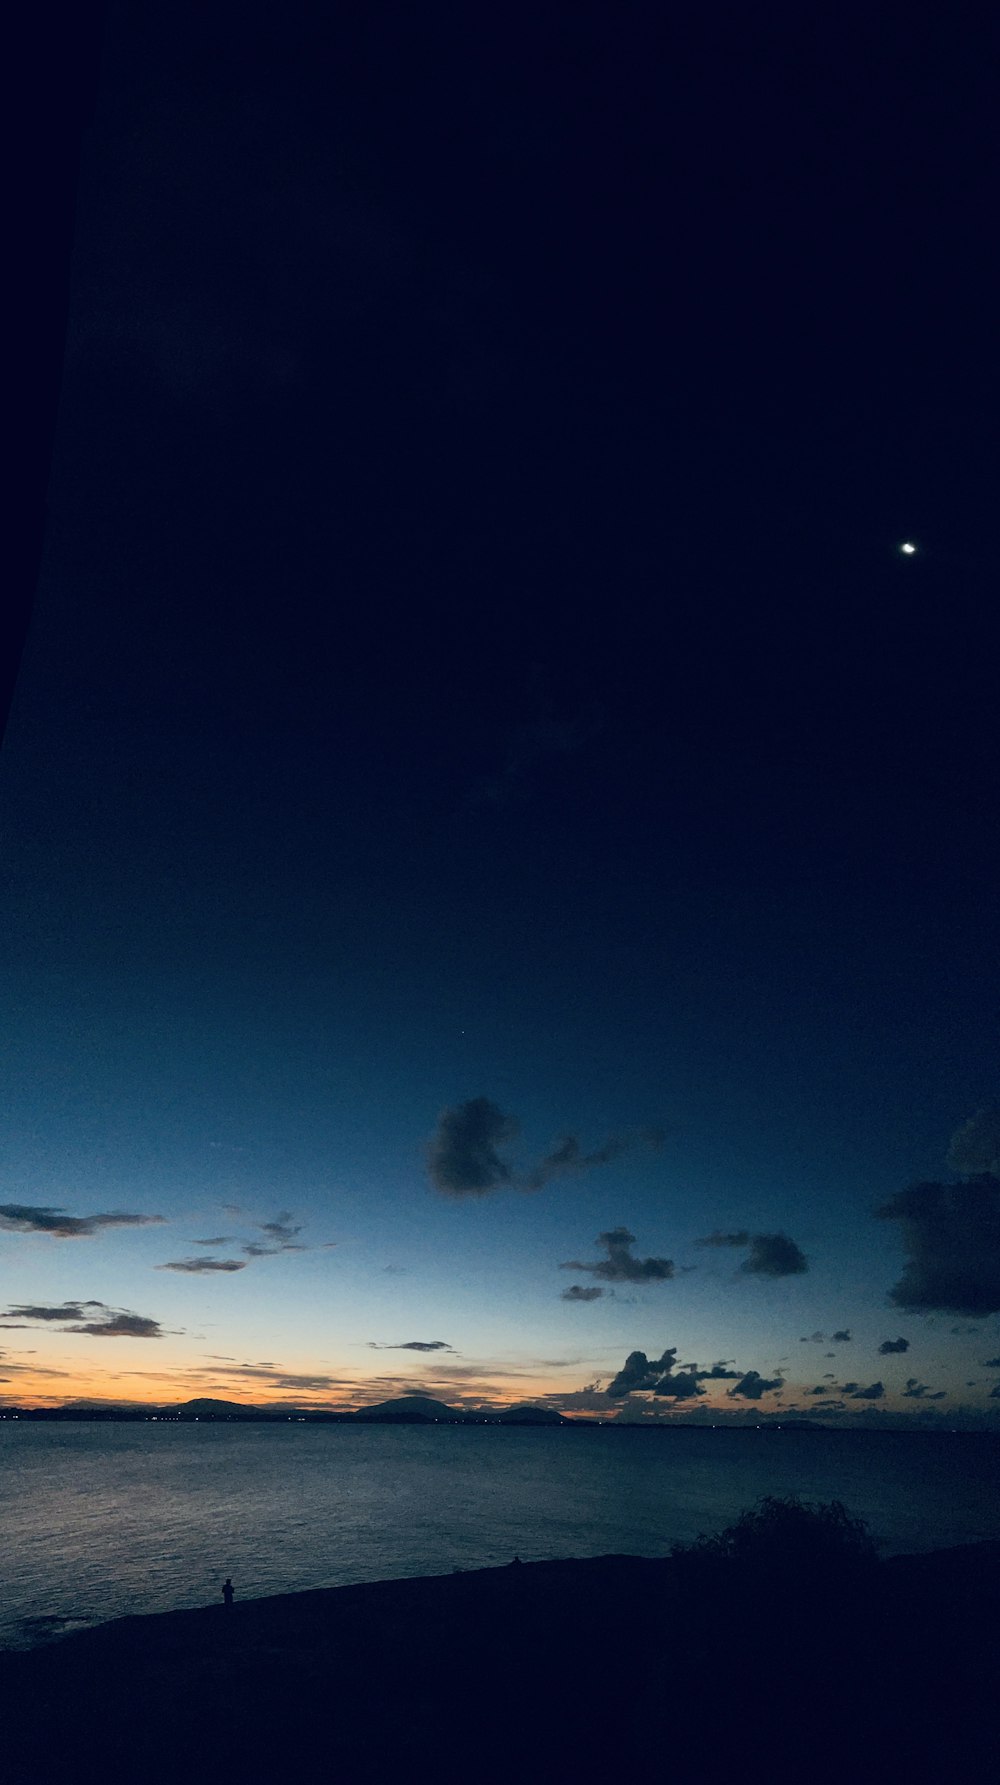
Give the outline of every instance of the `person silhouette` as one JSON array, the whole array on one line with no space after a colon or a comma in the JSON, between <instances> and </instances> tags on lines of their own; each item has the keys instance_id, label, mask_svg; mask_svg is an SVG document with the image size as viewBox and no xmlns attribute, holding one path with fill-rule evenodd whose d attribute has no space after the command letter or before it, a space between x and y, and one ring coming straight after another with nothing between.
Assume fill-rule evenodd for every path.
<instances>
[{"instance_id":1,"label":"person silhouette","mask_svg":"<svg viewBox=\"0 0 1000 1785\"><path fill-rule=\"evenodd\" d=\"M232 1583L231 1578L227 1577L221 1588L222 1597L226 1608L230 1608L234 1600L234 1589Z\"/></svg>"}]
</instances>

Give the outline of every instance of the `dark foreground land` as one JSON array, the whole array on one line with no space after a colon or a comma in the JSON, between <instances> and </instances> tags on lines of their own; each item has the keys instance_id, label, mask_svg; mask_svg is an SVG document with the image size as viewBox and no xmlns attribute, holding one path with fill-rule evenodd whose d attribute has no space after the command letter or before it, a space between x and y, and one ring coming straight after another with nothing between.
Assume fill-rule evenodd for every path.
<instances>
[{"instance_id":1,"label":"dark foreground land","mask_svg":"<svg viewBox=\"0 0 1000 1785\"><path fill-rule=\"evenodd\" d=\"M516 1565L466 1574L356 1586L117 1621L34 1652L0 1656L4 1785L128 1778L145 1785L241 1781L572 1781L640 1776L667 1781L886 1781L996 1776L1000 1542L919 1556L896 1558L822 1584L686 1574L673 1562L623 1557Z\"/></svg>"}]
</instances>

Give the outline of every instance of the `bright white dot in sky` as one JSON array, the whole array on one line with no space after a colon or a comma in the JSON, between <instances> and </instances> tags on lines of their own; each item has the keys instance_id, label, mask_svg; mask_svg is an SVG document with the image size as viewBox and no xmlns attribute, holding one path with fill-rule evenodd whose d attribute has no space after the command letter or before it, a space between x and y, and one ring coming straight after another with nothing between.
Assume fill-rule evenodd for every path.
<instances>
[{"instance_id":1,"label":"bright white dot in sky","mask_svg":"<svg viewBox=\"0 0 1000 1785\"><path fill-rule=\"evenodd\" d=\"M914 555L917 549L915 544L909 541L905 541L900 546L901 553L905 555Z\"/></svg>"}]
</instances>

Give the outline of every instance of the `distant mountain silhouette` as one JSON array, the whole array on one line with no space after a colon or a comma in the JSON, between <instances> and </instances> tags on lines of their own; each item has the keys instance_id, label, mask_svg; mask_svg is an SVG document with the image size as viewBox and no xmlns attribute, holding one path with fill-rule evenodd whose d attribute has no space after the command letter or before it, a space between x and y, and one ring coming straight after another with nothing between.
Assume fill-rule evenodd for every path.
<instances>
[{"instance_id":1,"label":"distant mountain silhouette","mask_svg":"<svg viewBox=\"0 0 1000 1785\"><path fill-rule=\"evenodd\" d=\"M559 1425L574 1423L553 1411L529 1405L511 1407L495 1411L471 1410L453 1407L430 1397L418 1395L405 1395L355 1411L350 1417L360 1421L419 1423L439 1422Z\"/></svg>"},{"instance_id":2,"label":"distant mountain silhouette","mask_svg":"<svg viewBox=\"0 0 1000 1785\"><path fill-rule=\"evenodd\" d=\"M584 1423L529 1404L497 1410L456 1408L434 1398L417 1394L408 1394L356 1409L301 1407L282 1403L258 1405L212 1397L198 1397L185 1402L154 1406L146 1404L96 1404L80 1401L56 1408L36 1409L7 1405L2 1416L47 1420L76 1419L121 1421L167 1420L180 1422L211 1421L249 1422L392 1423L418 1424L445 1423L558 1426Z\"/></svg>"},{"instance_id":3,"label":"distant mountain silhouette","mask_svg":"<svg viewBox=\"0 0 1000 1785\"><path fill-rule=\"evenodd\" d=\"M414 1394L401 1396L355 1410L350 1417L360 1421L398 1422L415 1423L462 1419L463 1413L433 1398Z\"/></svg>"},{"instance_id":4,"label":"distant mountain silhouette","mask_svg":"<svg viewBox=\"0 0 1000 1785\"><path fill-rule=\"evenodd\" d=\"M175 1406L163 1409L163 1413L168 1413L181 1420L241 1417L248 1418L259 1418L262 1412L268 1410L220 1399L206 1398L196 1398ZM281 1409L282 1414L287 1410Z\"/></svg>"},{"instance_id":5,"label":"distant mountain silhouette","mask_svg":"<svg viewBox=\"0 0 1000 1785\"><path fill-rule=\"evenodd\" d=\"M520 1423L536 1425L560 1425L574 1423L553 1410L528 1404L505 1408L495 1416L501 1423Z\"/></svg>"}]
</instances>

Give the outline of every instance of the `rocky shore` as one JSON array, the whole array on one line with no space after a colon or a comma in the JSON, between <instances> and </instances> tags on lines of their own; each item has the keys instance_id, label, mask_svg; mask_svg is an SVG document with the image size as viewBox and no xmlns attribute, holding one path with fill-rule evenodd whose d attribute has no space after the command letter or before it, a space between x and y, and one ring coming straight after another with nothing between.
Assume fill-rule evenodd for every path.
<instances>
[{"instance_id":1,"label":"rocky shore","mask_svg":"<svg viewBox=\"0 0 1000 1785\"><path fill-rule=\"evenodd\" d=\"M959 1777L996 1759L1000 1542L878 1562L857 1578L778 1584L685 1574L674 1561L621 1557L512 1565L464 1574L352 1586L115 1621L33 1651L0 1656L3 1775L7 1785L89 1785L120 1778L156 1785L328 1779L342 1785L415 1779L485 1781L611 1780L624 1774L707 1785L716 1778L760 1782Z\"/></svg>"}]
</instances>

